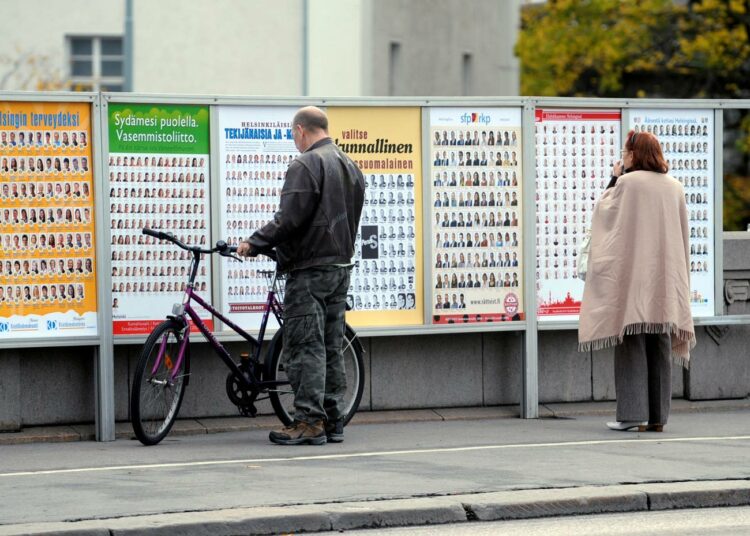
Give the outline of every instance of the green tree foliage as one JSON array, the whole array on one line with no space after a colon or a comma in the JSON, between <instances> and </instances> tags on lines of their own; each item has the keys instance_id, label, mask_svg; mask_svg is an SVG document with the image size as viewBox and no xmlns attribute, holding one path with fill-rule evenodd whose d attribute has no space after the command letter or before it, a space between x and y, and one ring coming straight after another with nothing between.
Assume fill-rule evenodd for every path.
<instances>
[{"instance_id":1,"label":"green tree foliage","mask_svg":"<svg viewBox=\"0 0 750 536\"><path fill-rule=\"evenodd\" d=\"M552 0L546 3L524 7L522 14L522 30L515 50L521 62L521 90L523 95L620 97L659 96L678 98L708 97L746 98L750 96L750 86L747 82L750 71L750 17L746 0L701 0L684 5L671 0Z\"/></svg>"},{"instance_id":2,"label":"green tree foliage","mask_svg":"<svg viewBox=\"0 0 750 536\"><path fill-rule=\"evenodd\" d=\"M558 96L701 98L750 98L750 0L695 0L684 2L669 0L550 0L544 3L525 6L522 11L521 32L515 49L521 63L521 91L523 95ZM732 131L729 150L741 153L741 158L733 158L733 169L725 169L725 230L745 229L750 219L750 116L745 110L735 122L725 123L725 129Z\"/></svg>"}]
</instances>

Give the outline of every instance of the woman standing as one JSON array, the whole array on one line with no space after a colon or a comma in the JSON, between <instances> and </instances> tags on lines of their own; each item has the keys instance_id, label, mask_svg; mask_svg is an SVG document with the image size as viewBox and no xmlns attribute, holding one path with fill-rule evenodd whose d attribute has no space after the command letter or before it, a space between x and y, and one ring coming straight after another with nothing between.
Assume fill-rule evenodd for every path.
<instances>
[{"instance_id":1,"label":"woman standing","mask_svg":"<svg viewBox=\"0 0 750 536\"><path fill-rule=\"evenodd\" d=\"M683 366L688 366L690 349L695 346L695 335L690 306L689 225L683 185L667 174L668 167L656 137L649 133L631 131L627 136L621 162L615 164L612 180L596 206L592 219L590 255L579 323L579 350L584 352L615 346L615 382L617 401L617 421L606 423L610 429L617 430L661 431L668 420L671 400L671 357Z\"/></svg>"}]
</instances>

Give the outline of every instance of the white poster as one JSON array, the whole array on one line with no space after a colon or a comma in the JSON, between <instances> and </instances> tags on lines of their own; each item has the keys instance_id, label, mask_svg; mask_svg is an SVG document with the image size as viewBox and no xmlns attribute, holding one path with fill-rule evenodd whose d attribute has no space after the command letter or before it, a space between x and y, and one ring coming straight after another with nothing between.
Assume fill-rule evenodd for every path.
<instances>
[{"instance_id":1,"label":"white poster","mask_svg":"<svg viewBox=\"0 0 750 536\"><path fill-rule=\"evenodd\" d=\"M679 180L684 185L690 228L690 254L691 306L694 317L714 316L715 312L714 280L715 276L714 249L714 150L714 111L709 109L682 110L670 109L633 109L630 113L630 128L640 132L650 132L657 136L669 166L669 175Z\"/></svg>"},{"instance_id":2,"label":"white poster","mask_svg":"<svg viewBox=\"0 0 750 536\"><path fill-rule=\"evenodd\" d=\"M222 234L219 238L231 245L237 245L272 219L278 207L280 194L288 166L299 153L294 144L291 129L292 119L298 108L287 107L219 106L218 111L220 139L220 206L225 209L220 212ZM259 328L268 293L270 280L263 272L276 270L276 263L265 256L260 255L253 258L246 258L242 263L226 258L221 258L221 312L240 327L247 329ZM279 327L274 318L270 315L269 328Z\"/></svg>"},{"instance_id":3,"label":"white poster","mask_svg":"<svg viewBox=\"0 0 750 536\"><path fill-rule=\"evenodd\" d=\"M521 136L522 116L520 108L431 108L430 113L430 201L432 205L430 263L433 271L430 281L433 323L499 322L523 319L522 204L522 143Z\"/></svg>"},{"instance_id":4,"label":"white poster","mask_svg":"<svg viewBox=\"0 0 750 536\"><path fill-rule=\"evenodd\" d=\"M536 154L537 242L536 277L539 320L577 320L583 295L584 283L577 276L578 256L582 241L590 225L594 207L610 180L614 163L619 159L621 144L621 114L619 110L591 110L537 109L535 118Z\"/></svg>"},{"instance_id":5,"label":"white poster","mask_svg":"<svg viewBox=\"0 0 750 536\"><path fill-rule=\"evenodd\" d=\"M113 331L115 335L147 334L171 312L173 304L181 302L189 276L192 254L171 243L141 234L144 228L171 233L188 245L210 249L209 174L209 107L197 106L112 103L109 108L109 182L112 299ZM204 254L195 282L195 292L208 301L211 296L211 260ZM201 307L194 303L196 311L209 328L213 329L212 317Z\"/></svg>"},{"instance_id":6,"label":"white poster","mask_svg":"<svg viewBox=\"0 0 750 536\"><path fill-rule=\"evenodd\" d=\"M220 106L219 111L220 151L220 203L225 209L221 215L222 238L234 246L273 219L277 210L287 168L298 154L292 135L292 120L298 109L294 107ZM415 185L414 174L408 170L402 173L364 173L367 188L360 229L355 246L351 284L347 299L353 310L351 317L357 312L416 310L415 263L416 232ZM266 272L276 270L276 263L261 255L240 262L222 258L222 310L232 322L246 329L259 329L267 300L270 280ZM268 327L273 329L278 325L271 314ZM343 140L339 140L343 151L348 148ZM331 133L338 127L332 123L337 116L332 118Z\"/></svg>"}]
</instances>

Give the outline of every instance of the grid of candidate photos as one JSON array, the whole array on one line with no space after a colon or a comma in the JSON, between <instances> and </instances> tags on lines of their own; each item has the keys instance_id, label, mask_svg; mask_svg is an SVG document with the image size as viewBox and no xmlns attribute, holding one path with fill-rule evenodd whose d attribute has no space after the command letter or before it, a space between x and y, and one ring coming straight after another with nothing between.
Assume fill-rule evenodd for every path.
<instances>
[{"instance_id":1,"label":"grid of candidate photos","mask_svg":"<svg viewBox=\"0 0 750 536\"><path fill-rule=\"evenodd\" d=\"M223 192L226 209L224 216L226 218L223 238L228 244L237 246L241 240L246 239L272 219L278 209L279 199L286 170L295 157L287 152L249 153L229 152L222 163ZM269 279L257 272L276 270L275 262L260 254L256 257L246 258L242 264L226 259L222 259L227 279L226 287L229 301L239 303L264 303L267 296Z\"/></svg>"},{"instance_id":2,"label":"grid of candidate photos","mask_svg":"<svg viewBox=\"0 0 750 536\"><path fill-rule=\"evenodd\" d=\"M414 188L414 175L405 173L369 174L364 175L367 186L360 226L356 238L354 264L348 298L349 304L354 310L372 311L379 310L412 310L416 308L416 222Z\"/></svg>"},{"instance_id":3,"label":"grid of candidate photos","mask_svg":"<svg viewBox=\"0 0 750 536\"><path fill-rule=\"evenodd\" d=\"M464 293L452 289L514 288L520 285L521 266L520 259L520 147L517 129L463 128L439 128L434 131L432 172L433 212L433 309L463 309L467 307Z\"/></svg>"},{"instance_id":4,"label":"grid of candidate photos","mask_svg":"<svg viewBox=\"0 0 750 536\"><path fill-rule=\"evenodd\" d=\"M142 228L148 228L172 233L188 245L209 246L208 203L208 160L206 156L143 154L112 154L109 161L112 291L114 295L139 295L182 291L187 280L190 254L169 243L142 234ZM206 291L208 282L207 263L203 261L196 282L196 291Z\"/></svg>"},{"instance_id":5,"label":"grid of candidate photos","mask_svg":"<svg viewBox=\"0 0 750 536\"><path fill-rule=\"evenodd\" d=\"M37 305L82 302L86 297L86 285L81 281L94 273L93 223L93 202L87 132L79 130L47 131L32 130L0 131L0 199L4 207L0 213L0 302L9 305Z\"/></svg>"},{"instance_id":6,"label":"grid of candidate photos","mask_svg":"<svg viewBox=\"0 0 750 536\"><path fill-rule=\"evenodd\" d=\"M577 279L578 253L586 231L589 227L596 202L610 180L613 164L619 159L619 127L611 122L585 121L559 123L555 122L537 124L535 128L537 177L536 182L537 230L536 244L537 256L536 261L537 291L543 281Z\"/></svg>"},{"instance_id":7,"label":"grid of candidate photos","mask_svg":"<svg viewBox=\"0 0 750 536\"><path fill-rule=\"evenodd\" d=\"M661 125L636 125L635 132L651 132L657 136L661 144L663 152L669 166L669 174L681 182L685 189L685 200L687 204L690 229L690 271L697 275L709 273L710 268L709 260L713 253L711 245L711 229L713 225L712 192L713 186L709 178L713 172L709 167L711 146L708 124L697 124L687 125L677 124ZM698 291L693 291L691 298L693 302L703 302L704 298Z\"/></svg>"}]
</instances>

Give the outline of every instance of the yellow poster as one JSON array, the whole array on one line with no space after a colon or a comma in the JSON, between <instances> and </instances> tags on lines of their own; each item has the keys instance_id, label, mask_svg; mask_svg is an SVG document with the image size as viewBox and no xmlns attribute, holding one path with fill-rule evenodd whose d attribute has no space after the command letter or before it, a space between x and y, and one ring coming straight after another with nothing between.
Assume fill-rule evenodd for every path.
<instances>
[{"instance_id":1,"label":"yellow poster","mask_svg":"<svg viewBox=\"0 0 750 536\"><path fill-rule=\"evenodd\" d=\"M97 304L96 288L94 192L92 161L90 104L83 103L0 102L0 338L36 338L91 335L97 334L96 316Z\"/></svg>"},{"instance_id":2,"label":"yellow poster","mask_svg":"<svg viewBox=\"0 0 750 536\"><path fill-rule=\"evenodd\" d=\"M348 299L352 309L347 315L347 321L355 327L389 326L422 324L424 316L423 297L422 205L421 190L421 110L417 107L328 107L329 131L335 143L354 160L363 172L367 187L355 252L355 260Z\"/></svg>"}]
</instances>

